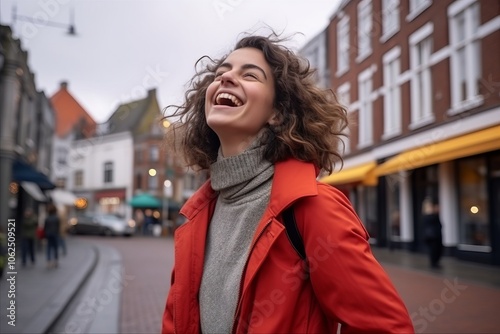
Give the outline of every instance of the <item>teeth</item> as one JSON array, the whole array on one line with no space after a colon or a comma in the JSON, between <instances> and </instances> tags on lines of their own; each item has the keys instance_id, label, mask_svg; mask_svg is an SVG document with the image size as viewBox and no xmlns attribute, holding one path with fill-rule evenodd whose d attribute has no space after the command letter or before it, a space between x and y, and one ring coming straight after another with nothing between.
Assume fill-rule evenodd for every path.
<instances>
[{"instance_id":1,"label":"teeth","mask_svg":"<svg viewBox=\"0 0 500 334\"><path fill-rule=\"evenodd\" d=\"M241 106L243 103L235 96L231 94L225 93L220 93L216 98L217 105L218 104L220 104L220 99L222 99L222 98L231 100L234 104L236 106Z\"/></svg>"}]
</instances>

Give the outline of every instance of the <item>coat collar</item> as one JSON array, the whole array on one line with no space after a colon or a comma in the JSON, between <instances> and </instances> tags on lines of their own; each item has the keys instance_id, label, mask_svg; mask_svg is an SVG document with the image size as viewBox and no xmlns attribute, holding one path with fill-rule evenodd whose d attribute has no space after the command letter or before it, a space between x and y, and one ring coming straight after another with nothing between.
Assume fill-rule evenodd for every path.
<instances>
[{"instance_id":1,"label":"coat collar","mask_svg":"<svg viewBox=\"0 0 500 334\"><path fill-rule=\"evenodd\" d=\"M276 216L298 199L304 197L318 195L317 183L316 179L318 171L312 163L300 161L295 159L289 159L275 164L275 172L271 192L271 198L269 206L272 213Z\"/></svg>"},{"instance_id":2,"label":"coat collar","mask_svg":"<svg viewBox=\"0 0 500 334\"><path fill-rule=\"evenodd\" d=\"M274 172L269 208L274 216L276 216L295 201L302 197L318 195L316 179L319 170L310 162L305 162L294 159L289 159L275 164L275 174ZM189 219L191 219L219 195L212 189L210 179L200 187L200 189L185 203L180 212Z\"/></svg>"}]
</instances>

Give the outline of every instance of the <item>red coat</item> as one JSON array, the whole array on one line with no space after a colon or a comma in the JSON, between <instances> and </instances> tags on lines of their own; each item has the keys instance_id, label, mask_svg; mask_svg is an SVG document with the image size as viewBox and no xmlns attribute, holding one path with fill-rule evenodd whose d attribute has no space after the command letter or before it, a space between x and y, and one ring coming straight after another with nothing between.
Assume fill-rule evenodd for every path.
<instances>
[{"instance_id":1,"label":"red coat","mask_svg":"<svg viewBox=\"0 0 500 334\"><path fill-rule=\"evenodd\" d=\"M339 322L343 333L414 333L412 322L402 301L385 272L372 255L366 231L348 200L341 192L330 186L316 181L316 170L312 164L292 160L276 163L270 201L258 226L252 242L249 257L245 266L233 330L236 333L335 333ZM217 196L208 181L190 198L181 211L189 220L175 233L175 262L170 289L163 318L162 333L200 333L200 312L198 297L203 269L207 230L215 205ZM304 270L304 265L288 239L280 215L282 211L293 203L297 223L303 239L309 263L309 278Z\"/></svg>"}]
</instances>

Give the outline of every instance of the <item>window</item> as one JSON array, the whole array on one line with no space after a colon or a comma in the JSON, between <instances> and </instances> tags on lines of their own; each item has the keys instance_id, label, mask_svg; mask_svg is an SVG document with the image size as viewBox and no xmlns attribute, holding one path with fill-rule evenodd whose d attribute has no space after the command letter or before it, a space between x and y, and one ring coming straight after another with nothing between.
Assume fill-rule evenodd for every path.
<instances>
[{"instance_id":1,"label":"window","mask_svg":"<svg viewBox=\"0 0 500 334\"><path fill-rule=\"evenodd\" d=\"M59 188L64 188L62 189L66 188L66 178L60 177L59 176L56 180L56 186Z\"/></svg>"},{"instance_id":2,"label":"window","mask_svg":"<svg viewBox=\"0 0 500 334\"><path fill-rule=\"evenodd\" d=\"M386 177L386 185L387 189L386 193L387 215L388 236L390 241L399 241L401 234L400 217L401 219L400 210L400 185L399 178Z\"/></svg>"},{"instance_id":3,"label":"window","mask_svg":"<svg viewBox=\"0 0 500 334\"><path fill-rule=\"evenodd\" d=\"M142 174L138 173L136 175L136 189L141 190L142 190Z\"/></svg>"},{"instance_id":4,"label":"window","mask_svg":"<svg viewBox=\"0 0 500 334\"><path fill-rule=\"evenodd\" d=\"M306 57L309 62L311 68L318 69L320 65L319 58L319 47L315 47L314 49L310 50Z\"/></svg>"},{"instance_id":5,"label":"window","mask_svg":"<svg viewBox=\"0 0 500 334\"><path fill-rule=\"evenodd\" d=\"M113 181L113 162L108 162L104 163L104 183L112 183Z\"/></svg>"},{"instance_id":6,"label":"window","mask_svg":"<svg viewBox=\"0 0 500 334\"><path fill-rule=\"evenodd\" d=\"M358 54L357 61L360 62L366 58L370 54L372 50L371 40L372 20L372 7L371 0L362 0L358 5Z\"/></svg>"},{"instance_id":7,"label":"window","mask_svg":"<svg viewBox=\"0 0 500 334\"><path fill-rule=\"evenodd\" d=\"M337 98L340 104L344 105L342 106L348 107L350 104L350 84L351 83L347 82L338 87L337 90Z\"/></svg>"},{"instance_id":8,"label":"window","mask_svg":"<svg viewBox=\"0 0 500 334\"><path fill-rule=\"evenodd\" d=\"M349 126L349 125L343 130L342 135L340 138L341 140L341 142L339 142L339 151L341 155L346 155L350 153L351 151L350 145L351 145L350 137L351 133Z\"/></svg>"},{"instance_id":9,"label":"window","mask_svg":"<svg viewBox=\"0 0 500 334\"><path fill-rule=\"evenodd\" d=\"M56 152L57 156L57 161L59 165L65 165L67 164L67 160L68 152L67 148L63 147L58 147Z\"/></svg>"},{"instance_id":10,"label":"window","mask_svg":"<svg viewBox=\"0 0 500 334\"><path fill-rule=\"evenodd\" d=\"M412 20L420 14L432 4L432 0L410 0L409 3L410 7L409 12L409 14L406 19L407 21L411 21Z\"/></svg>"},{"instance_id":11,"label":"window","mask_svg":"<svg viewBox=\"0 0 500 334\"><path fill-rule=\"evenodd\" d=\"M485 157L473 157L458 161L458 173L459 219L459 243L458 248L461 249L487 252L491 251L491 239L489 225L489 213L487 183L487 169Z\"/></svg>"},{"instance_id":12,"label":"window","mask_svg":"<svg viewBox=\"0 0 500 334\"><path fill-rule=\"evenodd\" d=\"M396 33L399 29L399 0L382 0L382 33L381 42L385 42L387 40Z\"/></svg>"},{"instance_id":13,"label":"window","mask_svg":"<svg viewBox=\"0 0 500 334\"><path fill-rule=\"evenodd\" d=\"M358 147L361 148L371 145L373 140L373 109L371 96L372 90L372 69L368 69L361 73L358 79L359 89L359 118L358 122L359 126L359 140Z\"/></svg>"},{"instance_id":14,"label":"window","mask_svg":"<svg viewBox=\"0 0 500 334\"><path fill-rule=\"evenodd\" d=\"M384 67L383 72L385 90L384 99L384 139L400 134L401 130L401 94L400 87L397 81L400 75L400 47L396 47L384 55L383 60Z\"/></svg>"},{"instance_id":15,"label":"window","mask_svg":"<svg viewBox=\"0 0 500 334\"><path fill-rule=\"evenodd\" d=\"M340 104L341 104L348 109L350 104L350 83L346 82L338 87L337 92L337 98ZM342 141L339 145L339 151L345 154L350 153L350 131L349 127L346 127L343 132L344 136L341 137Z\"/></svg>"},{"instance_id":16,"label":"window","mask_svg":"<svg viewBox=\"0 0 500 334\"><path fill-rule=\"evenodd\" d=\"M82 187L83 185L83 172L82 170L78 170L74 172L74 186L77 187Z\"/></svg>"},{"instance_id":17,"label":"window","mask_svg":"<svg viewBox=\"0 0 500 334\"><path fill-rule=\"evenodd\" d=\"M190 173L186 173L184 176L184 183L185 189L190 190L196 190L196 179L194 174Z\"/></svg>"},{"instance_id":18,"label":"window","mask_svg":"<svg viewBox=\"0 0 500 334\"><path fill-rule=\"evenodd\" d=\"M151 162L155 162L159 161L159 147L155 145L150 147L150 160Z\"/></svg>"},{"instance_id":19,"label":"window","mask_svg":"<svg viewBox=\"0 0 500 334\"><path fill-rule=\"evenodd\" d=\"M135 150L135 154L136 162L142 162L142 152L140 148L138 148Z\"/></svg>"},{"instance_id":20,"label":"window","mask_svg":"<svg viewBox=\"0 0 500 334\"><path fill-rule=\"evenodd\" d=\"M430 60L432 52L432 40L431 35L433 31L433 23L429 23L410 36L410 64L412 73L411 82L411 121L410 128L414 129L430 123L434 120L432 108L432 82L430 66Z\"/></svg>"},{"instance_id":21,"label":"window","mask_svg":"<svg viewBox=\"0 0 500 334\"><path fill-rule=\"evenodd\" d=\"M459 2L454 6L450 6L448 11L450 30L450 46L452 50L450 63L452 98L452 111L459 112L479 104L483 101L479 96L479 84L481 73L480 43L476 33L479 25L479 3L470 3L465 9L462 5L470 2L464 2Z\"/></svg>"},{"instance_id":22,"label":"window","mask_svg":"<svg viewBox=\"0 0 500 334\"><path fill-rule=\"evenodd\" d=\"M370 243L375 243L378 237L378 233L377 202L377 187L356 187L356 195L357 199L355 199L356 206L356 210L370 237Z\"/></svg>"},{"instance_id":23,"label":"window","mask_svg":"<svg viewBox=\"0 0 500 334\"><path fill-rule=\"evenodd\" d=\"M337 77L344 73L349 69L349 63L350 57L349 50L350 46L349 39L349 17L345 16L338 22L337 27Z\"/></svg>"}]
</instances>

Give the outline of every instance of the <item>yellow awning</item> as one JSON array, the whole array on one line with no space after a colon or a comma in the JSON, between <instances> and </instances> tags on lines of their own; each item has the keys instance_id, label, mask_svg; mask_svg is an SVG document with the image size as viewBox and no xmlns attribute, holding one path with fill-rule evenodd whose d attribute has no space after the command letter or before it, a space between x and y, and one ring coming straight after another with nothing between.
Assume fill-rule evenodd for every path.
<instances>
[{"instance_id":1,"label":"yellow awning","mask_svg":"<svg viewBox=\"0 0 500 334\"><path fill-rule=\"evenodd\" d=\"M367 163L350 168L345 169L338 172L335 172L330 175L320 179L320 181L329 184L334 185L338 185L350 183L361 183L365 185L373 186L377 184L377 177L372 173L376 166L376 162L372 161L372 162Z\"/></svg>"},{"instance_id":2,"label":"yellow awning","mask_svg":"<svg viewBox=\"0 0 500 334\"><path fill-rule=\"evenodd\" d=\"M421 167L482 153L500 149L500 124L493 127L447 140L428 144L402 153L376 167L373 173L377 176L382 176L406 170L410 170Z\"/></svg>"}]
</instances>

